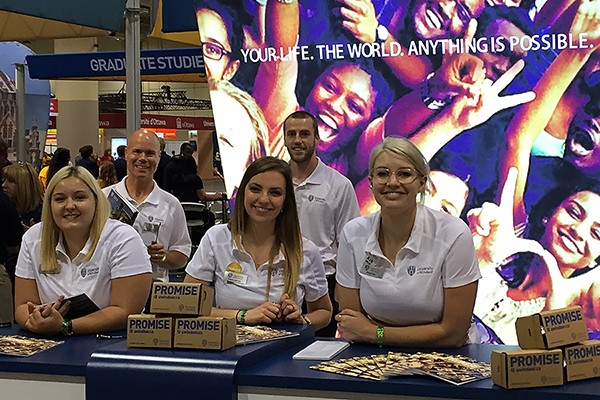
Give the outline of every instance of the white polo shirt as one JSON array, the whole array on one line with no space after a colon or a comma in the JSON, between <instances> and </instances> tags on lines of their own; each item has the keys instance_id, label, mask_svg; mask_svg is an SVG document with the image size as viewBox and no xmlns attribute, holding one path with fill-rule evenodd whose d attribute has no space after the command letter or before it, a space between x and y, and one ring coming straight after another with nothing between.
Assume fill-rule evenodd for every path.
<instances>
[{"instance_id":1,"label":"white polo shirt","mask_svg":"<svg viewBox=\"0 0 600 400\"><path fill-rule=\"evenodd\" d=\"M191 250L191 242L188 231L184 212L179 200L169 193L163 190L154 182L153 190L143 202L139 204L131 197L127 191L125 184L127 176L117 184L104 188L103 191L107 196L113 188L138 209L139 213L134 223L133 227L141 237L144 244L148 247L156 238L156 233L158 229L158 242L163 244L168 251L177 251L189 257ZM165 282L169 281L168 270L157 263L152 263L153 271L153 279Z\"/></svg>"},{"instance_id":2,"label":"white polo shirt","mask_svg":"<svg viewBox=\"0 0 600 400\"><path fill-rule=\"evenodd\" d=\"M101 309L111 305L111 280L151 272L151 266L148 253L139 236L133 228L121 222L109 219L106 223L92 258L87 262L83 261L92 246L89 239L84 247L72 261L67 254L61 236L56 249L60 272L56 274L46 274L40 272L41 262L41 223L34 225L24 235L16 267L16 276L26 279L35 279L40 300L42 304L54 301L62 294L67 298L84 293Z\"/></svg>"},{"instance_id":3,"label":"white polo shirt","mask_svg":"<svg viewBox=\"0 0 600 400\"><path fill-rule=\"evenodd\" d=\"M335 273L338 242L344 225L351 220L359 216L359 207L354 189L350 181L344 176L318 159L317 167L305 181L298 184L294 183L294 188L302 235L312 241L318 248L328 276Z\"/></svg>"},{"instance_id":4,"label":"white polo shirt","mask_svg":"<svg viewBox=\"0 0 600 400\"><path fill-rule=\"evenodd\" d=\"M380 221L380 212L356 219L347 224L342 233L339 247L336 279L339 284L347 288L359 289L361 304L368 315L387 324L398 326L407 326L427 324L441 321L444 303L444 288L460 287L475 281L481 277L470 230L462 220L418 204L415 222L408 241L404 247L399 251L393 265L383 254L378 241Z\"/></svg>"},{"instance_id":5,"label":"white polo shirt","mask_svg":"<svg viewBox=\"0 0 600 400\"><path fill-rule=\"evenodd\" d=\"M222 309L249 309L254 308L267 301L266 293L267 283L268 263L264 263L257 270L251 256L242 249L238 249L234 244L230 230L224 223L210 228L203 237L198 248L186 269L186 273L194 278L215 283L215 306ZM309 302L316 301L328 293L328 288L323 266L317 247L307 239L303 239L303 261L297 286L296 303L302 305L304 299ZM273 262L270 291L268 299L272 302L279 302L284 286L283 254L280 252Z\"/></svg>"}]
</instances>

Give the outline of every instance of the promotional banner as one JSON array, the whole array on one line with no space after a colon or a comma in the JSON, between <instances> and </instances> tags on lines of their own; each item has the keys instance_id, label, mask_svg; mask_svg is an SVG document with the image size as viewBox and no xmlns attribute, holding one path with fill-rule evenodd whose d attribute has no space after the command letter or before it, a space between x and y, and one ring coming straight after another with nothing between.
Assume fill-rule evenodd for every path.
<instances>
[{"instance_id":1,"label":"promotional banner","mask_svg":"<svg viewBox=\"0 0 600 400\"><path fill-rule=\"evenodd\" d=\"M428 160L432 169L425 205L463 219L471 228L482 274L474 313L483 342L516 344L515 319L544 310L581 304L592 338L600 331L600 201L600 58L594 50L600 41L598 0L290 0L234 1L196 0L196 13L228 194L233 195L248 164L265 154L288 159L283 142L282 122L293 111L304 109L317 117L320 137L316 152L322 161L347 176L354 185L363 216L379 209L368 186L369 152L387 136L406 137L418 146Z\"/></svg>"}]
</instances>

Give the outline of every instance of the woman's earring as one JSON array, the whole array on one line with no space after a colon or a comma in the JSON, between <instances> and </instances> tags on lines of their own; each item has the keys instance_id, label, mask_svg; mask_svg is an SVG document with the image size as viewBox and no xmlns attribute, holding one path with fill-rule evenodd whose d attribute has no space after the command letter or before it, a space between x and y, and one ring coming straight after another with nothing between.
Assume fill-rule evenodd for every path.
<instances>
[{"instance_id":1,"label":"woman's earring","mask_svg":"<svg viewBox=\"0 0 600 400\"><path fill-rule=\"evenodd\" d=\"M543 217L541 221L543 226L546 226L548 222L548 217Z\"/></svg>"}]
</instances>

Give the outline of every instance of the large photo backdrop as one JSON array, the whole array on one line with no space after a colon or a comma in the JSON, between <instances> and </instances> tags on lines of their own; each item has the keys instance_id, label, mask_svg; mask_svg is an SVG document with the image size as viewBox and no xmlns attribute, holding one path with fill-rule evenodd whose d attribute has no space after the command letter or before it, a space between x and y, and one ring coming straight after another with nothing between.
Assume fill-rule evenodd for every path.
<instances>
[{"instance_id":1,"label":"large photo backdrop","mask_svg":"<svg viewBox=\"0 0 600 400\"><path fill-rule=\"evenodd\" d=\"M265 154L288 159L283 142L282 122L291 113L302 108L318 117L320 141L316 151L321 160L347 176L354 184L363 215L377 210L367 182L369 152L386 136L406 136L418 146L430 162L432 173L425 205L464 219L471 227L483 277L479 284L475 314L484 342L516 344L514 324L517 317L560 307L581 304L592 337L600 336L600 205L600 58L595 49L600 40L600 0L299 0L196 0L196 13L228 195L232 197L248 164Z\"/></svg>"}]
</instances>

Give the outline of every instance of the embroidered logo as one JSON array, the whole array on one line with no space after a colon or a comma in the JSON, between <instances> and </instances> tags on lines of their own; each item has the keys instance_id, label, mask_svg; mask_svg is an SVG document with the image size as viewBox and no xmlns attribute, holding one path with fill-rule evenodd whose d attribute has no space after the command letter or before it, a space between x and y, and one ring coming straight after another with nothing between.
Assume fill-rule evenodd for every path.
<instances>
[{"instance_id":1,"label":"embroidered logo","mask_svg":"<svg viewBox=\"0 0 600 400\"><path fill-rule=\"evenodd\" d=\"M80 274L82 278L86 278L86 276L93 276L98 274L99 272L99 267L95 266L86 266L88 267L84 267L80 270Z\"/></svg>"},{"instance_id":2,"label":"embroidered logo","mask_svg":"<svg viewBox=\"0 0 600 400\"><path fill-rule=\"evenodd\" d=\"M410 265L407 270L407 271L409 275L409 276L413 276L415 274L416 270L416 266L414 265Z\"/></svg>"},{"instance_id":3,"label":"embroidered logo","mask_svg":"<svg viewBox=\"0 0 600 400\"><path fill-rule=\"evenodd\" d=\"M327 201L324 198L318 197L311 194L311 195L308 196L308 201L312 203L313 202L323 204Z\"/></svg>"}]
</instances>

